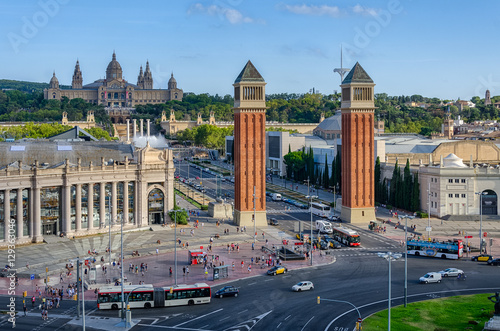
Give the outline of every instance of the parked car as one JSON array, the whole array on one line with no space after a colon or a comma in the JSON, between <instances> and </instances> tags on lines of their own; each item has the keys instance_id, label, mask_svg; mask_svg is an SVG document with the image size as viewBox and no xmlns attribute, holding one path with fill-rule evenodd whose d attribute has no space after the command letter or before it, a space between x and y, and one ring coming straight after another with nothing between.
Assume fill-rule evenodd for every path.
<instances>
[{"instance_id":1,"label":"parked car","mask_svg":"<svg viewBox=\"0 0 500 331\"><path fill-rule=\"evenodd\" d=\"M486 262L488 263L486 264L496 266L500 265L500 258L495 258L497 259L493 259Z\"/></svg>"},{"instance_id":2,"label":"parked car","mask_svg":"<svg viewBox=\"0 0 500 331\"><path fill-rule=\"evenodd\" d=\"M332 216L328 217L328 220L334 222L339 222L341 221L340 217L335 215L330 215Z\"/></svg>"},{"instance_id":3,"label":"parked car","mask_svg":"<svg viewBox=\"0 0 500 331\"><path fill-rule=\"evenodd\" d=\"M226 286L222 288L215 292L214 297L217 297L222 298L226 296L232 296L237 297L239 293L239 289L233 286Z\"/></svg>"},{"instance_id":4,"label":"parked car","mask_svg":"<svg viewBox=\"0 0 500 331\"><path fill-rule=\"evenodd\" d=\"M442 276L440 273L436 272L430 272L419 278L420 283L426 283L424 284L435 282L440 283L442 278Z\"/></svg>"},{"instance_id":5,"label":"parked car","mask_svg":"<svg viewBox=\"0 0 500 331\"><path fill-rule=\"evenodd\" d=\"M443 277L454 276L462 275L464 274L463 270L455 268L448 268L442 271L439 271L439 272Z\"/></svg>"},{"instance_id":6,"label":"parked car","mask_svg":"<svg viewBox=\"0 0 500 331\"><path fill-rule=\"evenodd\" d=\"M310 281L302 281L296 284L297 285L292 286L292 290L298 292L309 290L314 290L314 286L312 282Z\"/></svg>"},{"instance_id":7,"label":"parked car","mask_svg":"<svg viewBox=\"0 0 500 331\"><path fill-rule=\"evenodd\" d=\"M274 267L268 270L267 273L268 275L272 275L285 274L287 272L287 268L283 266L274 266Z\"/></svg>"},{"instance_id":8,"label":"parked car","mask_svg":"<svg viewBox=\"0 0 500 331\"><path fill-rule=\"evenodd\" d=\"M342 246L338 241L331 239L330 240L326 240L331 248L338 249L342 248Z\"/></svg>"},{"instance_id":9,"label":"parked car","mask_svg":"<svg viewBox=\"0 0 500 331\"><path fill-rule=\"evenodd\" d=\"M470 259L473 261L482 262L488 262L488 261L493 259L494 258L490 255L486 254L479 254L481 255L474 256Z\"/></svg>"}]
</instances>

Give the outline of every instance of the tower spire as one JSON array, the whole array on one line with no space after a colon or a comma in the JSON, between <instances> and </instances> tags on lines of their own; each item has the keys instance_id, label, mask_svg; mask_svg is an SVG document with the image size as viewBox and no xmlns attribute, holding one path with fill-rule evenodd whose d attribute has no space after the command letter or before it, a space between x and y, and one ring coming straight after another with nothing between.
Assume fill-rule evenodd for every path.
<instances>
[{"instance_id":1,"label":"tower spire","mask_svg":"<svg viewBox=\"0 0 500 331\"><path fill-rule=\"evenodd\" d=\"M339 73L341 79L341 83L343 82L344 76L344 75L350 71L351 70L347 68L343 68L343 53L342 44L341 46L341 53L340 60L341 64L340 68L335 68L334 71L335 73Z\"/></svg>"}]
</instances>

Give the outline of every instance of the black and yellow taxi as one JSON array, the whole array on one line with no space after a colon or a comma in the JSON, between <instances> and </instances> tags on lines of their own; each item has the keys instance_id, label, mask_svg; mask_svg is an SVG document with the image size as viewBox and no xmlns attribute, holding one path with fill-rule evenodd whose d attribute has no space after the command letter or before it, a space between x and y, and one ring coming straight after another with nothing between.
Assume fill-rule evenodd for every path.
<instances>
[{"instance_id":1,"label":"black and yellow taxi","mask_svg":"<svg viewBox=\"0 0 500 331\"><path fill-rule=\"evenodd\" d=\"M279 265L280 266L275 266L268 270L267 273L268 275L272 275L285 274L287 272L287 268L283 266Z\"/></svg>"},{"instance_id":2,"label":"black and yellow taxi","mask_svg":"<svg viewBox=\"0 0 500 331\"><path fill-rule=\"evenodd\" d=\"M486 254L479 254L481 255L474 256L470 259L473 261L482 262L487 262L493 259L494 258L490 255Z\"/></svg>"}]
</instances>

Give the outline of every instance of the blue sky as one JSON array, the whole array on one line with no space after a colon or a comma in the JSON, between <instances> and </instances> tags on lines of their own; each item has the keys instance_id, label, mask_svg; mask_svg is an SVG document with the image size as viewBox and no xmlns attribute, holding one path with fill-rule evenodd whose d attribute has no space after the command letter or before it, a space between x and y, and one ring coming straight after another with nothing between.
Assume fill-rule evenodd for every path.
<instances>
[{"instance_id":1,"label":"blue sky","mask_svg":"<svg viewBox=\"0 0 500 331\"><path fill-rule=\"evenodd\" d=\"M61 84L70 84L75 62L79 59L85 85L103 77L114 49L123 69L124 79L136 84L140 65L150 62L155 88L165 88L172 71L180 87L187 93L233 94L232 84L247 61L251 60L267 82L266 93L304 93L314 88L325 95L339 89L340 77L332 70L340 66L340 44L344 47L344 67L351 68L358 60L377 85L376 92L397 95L418 94L446 99L469 99L476 94L484 97L485 89L490 88L492 96L500 94L499 44L496 39L500 3L483 1L406 1L402 0L376 1L269 1L263 0L159 1L110 1L40 0L36 1L1 1L0 40L0 78L44 82L49 82L54 69Z\"/></svg>"}]
</instances>

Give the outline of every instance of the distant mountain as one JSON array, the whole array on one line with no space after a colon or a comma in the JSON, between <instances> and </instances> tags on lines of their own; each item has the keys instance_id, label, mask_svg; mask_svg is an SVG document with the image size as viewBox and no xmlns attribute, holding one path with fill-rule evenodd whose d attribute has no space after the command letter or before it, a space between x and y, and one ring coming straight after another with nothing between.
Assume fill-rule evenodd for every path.
<instances>
[{"instance_id":1,"label":"distant mountain","mask_svg":"<svg viewBox=\"0 0 500 331\"><path fill-rule=\"evenodd\" d=\"M17 90L30 93L35 92L42 92L44 88L49 88L49 83L42 83L34 82L20 81L12 80L0 79L0 90L7 90L11 89L13 90ZM61 85L60 86L61 89L68 89L72 86Z\"/></svg>"}]
</instances>

